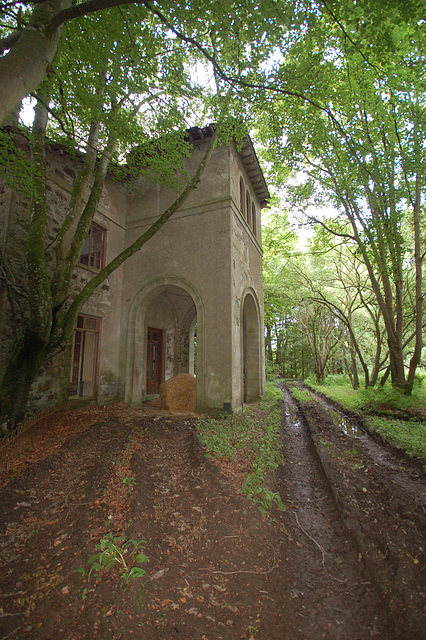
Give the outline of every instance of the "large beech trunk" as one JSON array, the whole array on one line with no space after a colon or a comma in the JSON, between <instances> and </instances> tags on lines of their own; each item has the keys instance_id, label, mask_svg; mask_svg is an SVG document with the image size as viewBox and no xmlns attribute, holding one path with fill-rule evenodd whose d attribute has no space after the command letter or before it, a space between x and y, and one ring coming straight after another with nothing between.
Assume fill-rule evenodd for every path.
<instances>
[{"instance_id":1,"label":"large beech trunk","mask_svg":"<svg viewBox=\"0 0 426 640\"><path fill-rule=\"evenodd\" d=\"M30 388L46 358L46 352L45 345L40 340L38 334L27 330L23 337L17 340L12 347L2 383L0 395L0 427L3 433L14 431L24 418L27 405Z\"/></svg>"},{"instance_id":2,"label":"large beech trunk","mask_svg":"<svg viewBox=\"0 0 426 640\"><path fill-rule=\"evenodd\" d=\"M56 52L60 36L60 27L46 28L51 19L61 11L71 5L70 0L50 0L36 4L28 25L23 30L6 55L0 58L0 76L1 80L0 99L0 127L4 124L10 114L23 99L37 89L47 72Z\"/></svg>"}]
</instances>

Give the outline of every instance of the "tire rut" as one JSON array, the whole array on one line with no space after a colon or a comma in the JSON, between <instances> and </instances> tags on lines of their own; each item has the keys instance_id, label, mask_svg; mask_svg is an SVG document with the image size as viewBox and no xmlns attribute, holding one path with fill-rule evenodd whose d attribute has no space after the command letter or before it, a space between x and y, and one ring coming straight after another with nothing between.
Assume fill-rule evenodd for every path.
<instances>
[{"instance_id":1,"label":"tire rut","mask_svg":"<svg viewBox=\"0 0 426 640\"><path fill-rule=\"evenodd\" d=\"M281 517L283 529L287 535L287 547L284 551L283 568L292 579L289 589L292 609L296 609L301 625L292 630L292 640L326 637L330 640L346 639L363 640L368 637L385 637L392 640L394 636L381 600L375 590L370 578L365 575L358 552L343 526L326 477L320 463L305 423L288 391L284 389L284 402L282 439L285 464L276 478L276 483L282 498L289 508Z\"/></svg>"}]
</instances>

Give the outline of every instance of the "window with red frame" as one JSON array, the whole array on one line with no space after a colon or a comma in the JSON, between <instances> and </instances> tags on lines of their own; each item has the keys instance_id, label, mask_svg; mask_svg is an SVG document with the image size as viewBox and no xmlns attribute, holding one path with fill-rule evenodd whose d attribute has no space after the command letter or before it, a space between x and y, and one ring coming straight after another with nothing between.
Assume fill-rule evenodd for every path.
<instances>
[{"instance_id":1,"label":"window with red frame","mask_svg":"<svg viewBox=\"0 0 426 640\"><path fill-rule=\"evenodd\" d=\"M243 179L240 176L240 184L239 182L240 188L240 211L244 218L245 214L245 188Z\"/></svg>"},{"instance_id":2,"label":"window with red frame","mask_svg":"<svg viewBox=\"0 0 426 640\"><path fill-rule=\"evenodd\" d=\"M84 266L90 267L99 271L103 268L106 230L104 229L96 223L92 223L87 237L80 256L79 263Z\"/></svg>"},{"instance_id":3,"label":"window with red frame","mask_svg":"<svg viewBox=\"0 0 426 640\"><path fill-rule=\"evenodd\" d=\"M256 235L256 209L254 203L252 203L252 230L254 235Z\"/></svg>"},{"instance_id":4,"label":"window with red frame","mask_svg":"<svg viewBox=\"0 0 426 640\"><path fill-rule=\"evenodd\" d=\"M98 353L100 329L100 318L82 314L78 314L76 327L74 334L69 393L70 397L94 397L96 389Z\"/></svg>"}]
</instances>

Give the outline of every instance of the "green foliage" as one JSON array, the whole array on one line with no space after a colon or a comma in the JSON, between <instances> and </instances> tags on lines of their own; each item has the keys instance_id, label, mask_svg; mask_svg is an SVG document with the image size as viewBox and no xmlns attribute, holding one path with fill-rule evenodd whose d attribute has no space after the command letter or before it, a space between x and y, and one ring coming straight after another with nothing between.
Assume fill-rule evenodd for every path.
<instances>
[{"instance_id":1,"label":"green foliage","mask_svg":"<svg viewBox=\"0 0 426 640\"><path fill-rule=\"evenodd\" d=\"M329 374L322 380L321 384L318 384L313 376L311 376L305 379L306 383L311 386L315 386L319 390L325 387L339 387L341 386L346 387L350 387L350 380L348 374Z\"/></svg>"},{"instance_id":2,"label":"green foliage","mask_svg":"<svg viewBox=\"0 0 426 640\"><path fill-rule=\"evenodd\" d=\"M265 394L260 403L260 407L263 409L274 409L274 411L277 411L277 407L273 406L277 403L282 402L282 392L280 388L275 384L267 382L265 389Z\"/></svg>"},{"instance_id":3,"label":"green foliage","mask_svg":"<svg viewBox=\"0 0 426 640\"><path fill-rule=\"evenodd\" d=\"M132 486L134 485L136 481L135 477L130 476L126 476L128 477L123 478L122 483L123 485L128 486Z\"/></svg>"},{"instance_id":4,"label":"green foliage","mask_svg":"<svg viewBox=\"0 0 426 640\"><path fill-rule=\"evenodd\" d=\"M249 499L256 503L262 515L267 516L270 511L275 507L282 511L286 511L286 507L283 502L279 493L267 489L259 483L259 477L255 474L251 477L249 477L241 492L246 494Z\"/></svg>"},{"instance_id":5,"label":"green foliage","mask_svg":"<svg viewBox=\"0 0 426 640\"><path fill-rule=\"evenodd\" d=\"M280 377L280 369L279 365L275 363L268 359L266 359L265 366L266 377L267 381L273 382L279 379Z\"/></svg>"},{"instance_id":6,"label":"green foliage","mask_svg":"<svg viewBox=\"0 0 426 640\"><path fill-rule=\"evenodd\" d=\"M5 130L0 130L0 180L5 180L9 188L15 188L30 198L33 193L33 186L31 177L37 171L36 167L30 166L30 161L27 153L16 144L12 136Z\"/></svg>"},{"instance_id":7,"label":"green foliage","mask_svg":"<svg viewBox=\"0 0 426 640\"><path fill-rule=\"evenodd\" d=\"M425 369L418 369L414 380L414 387L417 388L421 388L426 386L426 373Z\"/></svg>"},{"instance_id":8,"label":"green foliage","mask_svg":"<svg viewBox=\"0 0 426 640\"><path fill-rule=\"evenodd\" d=\"M340 404L344 407L355 411L359 410L371 412L389 410L408 411L412 410L417 411L421 411L425 409L426 405L426 389L422 387L415 388L412 395L408 396L401 391L389 385L382 387L353 389L340 383L336 385L328 384L326 379L325 384L320 385L311 380L309 383L312 387L328 396Z\"/></svg>"},{"instance_id":9,"label":"green foliage","mask_svg":"<svg viewBox=\"0 0 426 640\"><path fill-rule=\"evenodd\" d=\"M308 391L299 389L297 387L291 386L290 388L290 392L291 394L298 402L303 403L311 403L313 402L313 398L312 394Z\"/></svg>"},{"instance_id":10,"label":"green foliage","mask_svg":"<svg viewBox=\"0 0 426 640\"><path fill-rule=\"evenodd\" d=\"M411 417L416 411L420 417L425 414L426 402L426 388L415 388L411 396L407 396L401 391L390 386L355 390L341 384L334 386L330 384L318 385L312 383L310 385L340 404L344 408L363 414L365 423L369 430L378 434L393 446L403 449L408 455L416 457L426 457L426 421L419 418ZM403 420L391 417L395 414L402 415L408 418ZM370 414L381 413L380 417Z\"/></svg>"},{"instance_id":11,"label":"green foliage","mask_svg":"<svg viewBox=\"0 0 426 640\"><path fill-rule=\"evenodd\" d=\"M267 383L265 396L258 405L233 416L223 415L216 419L208 418L197 421L196 428L201 442L206 448L208 454L216 459L235 460L239 452L244 451L248 464L246 479L242 488L242 492L259 505L260 510L265 513L274 506L282 510L285 508L278 494L268 489L265 485L269 476L282 462L281 450L279 437L281 429L282 408L281 410L282 392L273 383Z\"/></svg>"},{"instance_id":12,"label":"green foliage","mask_svg":"<svg viewBox=\"0 0 426 640\"><path fill-rule=\"evenodd\" d=\"M415 272L419 273L422 250L414 250L413 236L418 237L420 197L425 181L426 154L423 142L426 130L425 75L426 23L419 19L419 4L413 3L413 13L402 10L402 3L393 3L390 11L380 18L384 5L367 1L359 3L345 2L326 4L325 12L319 5L304 8L309 18L304 28L283 41L279 48L282 58L269 72L270 99L260 102L257 114L258 132L277 183L286 192L285 207L298 211L313 225L325 227L311 246L316 253L330 251L330 245L342 246L367 268L371 301L368 305L370 333L378 342L378 362L383 358L379 352L383 329L391 347L390 355L392 382L403 387L405 383L404 365L411 361L407 379L411 380L418 362L422 308L413 302L423 297L420 290L413 295ZM342 321L342 310L346 313L345 326L355 320L350 314L365 302L366 283L360 281L356 304L344 281L333 297L322 287L316 287L316 304L330 301L333 314ZM333 207L335 214L323 218L317 212L320 207ZM365 334L359 318L352 346ZM364 354L364 371L377 360L361 349ZM285 99L290 86L298 100ZM404 336L400 335L399 326L404 326ZM310 270L306 279L314 279ZM288 181L289 171L295 179ZM338 264L345 264L344 255Z\"/></svg>"},{"instance_id":13,"label":"green foliage","mask_svg":"<svg viewBox=\"0 0 426 640\"><path fill-rule=\"evenodd\" d=\"M372 432L379 434L382 438L394 446L403 450L411 457L418 457L426 459L426 421L410 420L401 420L377 417L368 417L367 422L368 429Z\"/></svg>"},{"instance_id":14,"label":"green foliage","mask_svg":"<svg viewBox=\"0 0 426 640\"><path fill-rule=\"evenodd\" d=\"M77 570L90 581L92 574L97 574L102 570L108 571L117 566L120 568L120 577L126 585L130 580L144 576L146 571L136 564L143 564L148 561L148 557L140 551L144 548L145 540L140 540L126 539L124 535L115 536L110 532L102 537L96 545L97 550L88 560L89 569L81 568Z\"/></svg>"}]
</instances>

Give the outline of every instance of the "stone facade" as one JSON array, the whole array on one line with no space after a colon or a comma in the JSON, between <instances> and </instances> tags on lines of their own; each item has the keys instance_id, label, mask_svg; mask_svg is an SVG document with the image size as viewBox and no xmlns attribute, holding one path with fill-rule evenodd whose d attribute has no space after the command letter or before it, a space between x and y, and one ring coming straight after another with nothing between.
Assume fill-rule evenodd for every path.
<instances>
[{"instance_id":1,"label":"stone facade","mask_svg":"<svg viewBox=\"0 0 426 640\"><path fill-rule=\"evenodd\" d=\"M160 383L180 373L196 374L197 410L214 412L239 410L244 402L258 399L264 392L262 259L260 211L269 195L250 140L246 138L240 151L234 143L215 149L198 186L182 207L150 241L119 268L99 287L81 310L73 342L52 360L33 386L31 400L33 411L51 407L65 400L71 391L72 397L96 397L100 403L121 400L136 405L157 392ZM107 179L100 205L94 221L104 235L104 260L106 264L145 231L176 197L177 193L141 177L131 183ZM0 186L0 240L3 253L12 265L22 261L29 205L13 191ZM54 241L64 215L74 178L79 167L79 160L70 158L58 147L49 151L50 242ZM1 292L2 316L0 328L3 337L0 358L4 363L6 345L25 314L25 309L18 315ZM191 130L194 149L187 166L191 172L199 164L211 129ZM78 290L97 270L88 264L77 267L73 284Z\"/></svg>"}]
</instances>

